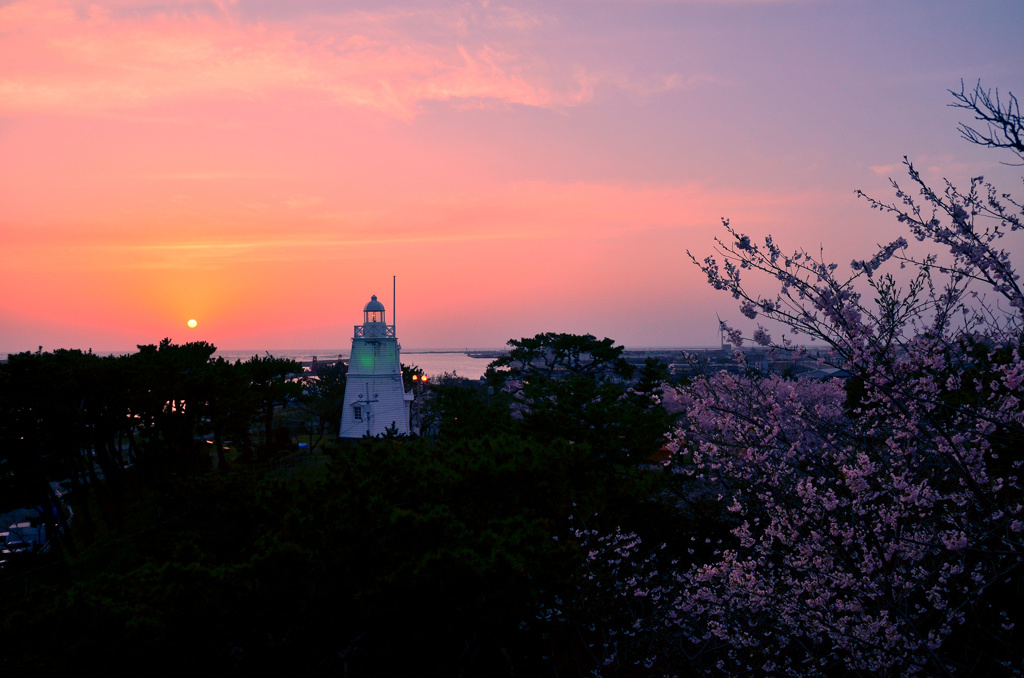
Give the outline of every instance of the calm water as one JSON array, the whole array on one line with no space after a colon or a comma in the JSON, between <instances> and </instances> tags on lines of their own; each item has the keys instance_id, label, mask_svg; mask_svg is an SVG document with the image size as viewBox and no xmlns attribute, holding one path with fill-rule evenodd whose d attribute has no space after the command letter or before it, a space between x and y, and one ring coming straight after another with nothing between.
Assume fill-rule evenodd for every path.
<instances>
[{"instance_id":1,"label":"calm water","mask_svg":"<svg viewBox=\"0 0 1024 678\"><path fill-rule=\"evenodd\" d=\"M456 373L458 376L474 380L482 377L487 366L493 359L483 359L470 357L464 353L402 353L402 362L420 367L429 377L436 377L446 373Z\"/></svg>"},{"instance_id":2,"label":"calm water","mask_svg":"<svg viewBox=\"0 0 1024 678\"><path fill-rule=\"evenodd\" d=\"M480 379L491 359L474 358L462 352L426 352L402 351L401 362L407 365L417 365L430 377L435 378L445 373L455 373L459 376L470 379ZM347 360L351 349L323 349L319 350L309 349L270 350L270 354L277 358L293 359L302 362L311 361L314 357L318 360L335 360L341 357ZM214 355L230 361L246 360L256 355L266 355L265 351L241 350L218 350Z\"/></svg>"}]
</instances>

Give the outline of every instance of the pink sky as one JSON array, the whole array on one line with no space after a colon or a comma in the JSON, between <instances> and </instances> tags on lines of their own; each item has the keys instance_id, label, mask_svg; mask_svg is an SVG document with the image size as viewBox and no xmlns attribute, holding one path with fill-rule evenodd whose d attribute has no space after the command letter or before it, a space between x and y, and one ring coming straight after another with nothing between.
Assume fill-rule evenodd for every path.
<instances>
[{"instance_id":1,"label":"pink sky","mask_svg":"<svg viewBox=\"0 0 1024 678\"><path fill-rule=\"evenodd\" d=\"M1021 172L998 164L1007 158L965 144L955 131L964 114L946 106L962 78L1024 95L1024 4L1017 2L779 0L343 3L319 1L185 2L31 0L0 3L0 353L67 347L119 352L169 336L176 341L207 340L224 349L345 348L371 293L391 306L391 276L398 275L398 334L405 347L486 347L543 331L590 332L634 347L716 344L716 316L738 318L732 299L711 292L685 254L709 254L722 217L756 238L771 233L786 249L821 247L840 264L866 255L898 227L853 197L857 187L883 198L907 154L933 179L985 175L1016 191Z\"/></svg>"}]
</instances>

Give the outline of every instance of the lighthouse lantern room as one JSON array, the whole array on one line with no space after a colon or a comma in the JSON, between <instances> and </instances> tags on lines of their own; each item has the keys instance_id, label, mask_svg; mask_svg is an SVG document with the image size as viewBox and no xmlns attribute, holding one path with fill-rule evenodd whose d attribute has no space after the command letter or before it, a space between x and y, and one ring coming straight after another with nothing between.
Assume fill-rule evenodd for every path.
<instances>
[{"instance_id":1,"label":"lighthouse lantern room","mask_svg":"<svg viewBox=\"0 0 1024 678\"><path fill-rule=\"evenodd\" d=\"M387 325L385 307L374 295L364 308L363 325L355 325L344 400L340 438L360 438L367 434L373 436L383 434L391 427L401 435L410 433L409 418L410 404L414 394L405 393L400 360L400 347L397 341L394 325Z\"/></svg>"}]
</instances>

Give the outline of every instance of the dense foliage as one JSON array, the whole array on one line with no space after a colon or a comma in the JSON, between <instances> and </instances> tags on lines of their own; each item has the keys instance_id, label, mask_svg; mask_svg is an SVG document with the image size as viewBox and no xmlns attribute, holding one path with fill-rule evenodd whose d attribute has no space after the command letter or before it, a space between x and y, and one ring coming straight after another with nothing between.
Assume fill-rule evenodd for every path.
<instances>
[{"instance_id":1,"label":"dense foliage","mask_svg":"<svg viewBox=\"0 0 1024 678\"><path fill-rule=\"evenodd\" d=\"M272 429L274 409L298 396L302 388L290 378L302 370L295 361L255 356L248 361L232 363L211 358L216 348L202 341L177 345L166 339L158 345L143 345L136 354L103 357L75 350L15 354L0 369L0 478L5 489L0 512L21 506L46 507L52 535L61 533L56 524L67 519L52 482L62 480L73 495L86 495L88 487L99 488L105 506L117 520L126 507L121 503L130 482L159 485L175 474L193 474L208 469L212 460L225 467L225 440L230 437L244 457L266 457L280 449L281 441ZM85 501L78 520L87 524L93 519ZM131 467L137 471L129 476L124 469ZM74 550L74 540L64 543ZM251 427L258 420L263 428Z\"/></svg>"},{"instance_id":2,"label":"dense foliage","mask_svg":"<svg viewBox=\"0 0 1024 678\"><path fill-rule=\"evenodd\" d=\"M258 671L262 674L325 673L359 675L507 675L561 671L574 676L580 668L581 642L539 614L569 585L578 566L574 544L552 538L567 531L573 513L607 515L596 526L641 525L662 515L642 478L624 476L585 447L562 441L545 445L513 436L441 444L423 440L369 439L352 448L333 450L329 465L299 466L261 473L204 474L163 483L158 492L141 486L124 500L131 513L113 539L94 541L83 553L2 581L5 598L2 631L9 651L0 656L3 674L114 670L157 662L165 670Z\"/></svg>"},{"instance_id":3,"label":"dense foliage","mask_svg":"<svg viewBox=\"0 0 1024 678\"><path fill-rule=\"evenodd\" d=\"M624 349L608 338L598 340L592 335L545 333L509 342L509 353L490 364L486 375L489 385L504 396L505 405L511 413L517 431L543 441L562 439L588 444L610 462L629 464L646 462L664 443L664 434L670 427L671 419L660 405L657 392L661 387L654 379L665 375L663 367L653 360L647 363L634 387L629 386L637 369L622 357Z\"/></svg>"},{"instance_id":4,"label":"dense foliage","mask_svg":"<svg viewBox=\"0 0 1024 678\"><path fill-rule=\"evenodd\" d=\"M449 376L421 393L432 433L428 438L367 439L354 446L322 445L316 453L291 454L293 435L279 426L284 421L310 422L310 441L328 442L344 390L344 369L322 365L296 383L299 365L267 356L233 364L212 358L212 345L163 342L131 356L109 358L73 351L19 354L2 367L5 441L24 441L4 452L5 481L25 491L16 499L29 507L48 501L75 512L52 551L10 560L0 574L0 628L11 651L0 653L0 674L116 670L146 662L180 672L201 665L210 670L377 674L388 673L484 675L584 671L586 643L542 613L571 592L578 564L574 542L563 539L576 515L604 528L669 523L670 514L656 498L656 481L637 468L617 464L585 440L589 433L571 438L512 417L508 395ZM560 405L568 418L580 421L597 380L572 382L580 395ZM111 426L103 439L75 408L90 412L108 402ZM58 502L49 480L65 479L74 489ZM99 383L94 374L103 366L121 378ZM624 397L627 388L618 383L605 392ZM112 457L101 461L97 443ZM423 371L409 366L409 381ZM668 415L651 407L660 422Z\"/></svg>"}]
</instances>

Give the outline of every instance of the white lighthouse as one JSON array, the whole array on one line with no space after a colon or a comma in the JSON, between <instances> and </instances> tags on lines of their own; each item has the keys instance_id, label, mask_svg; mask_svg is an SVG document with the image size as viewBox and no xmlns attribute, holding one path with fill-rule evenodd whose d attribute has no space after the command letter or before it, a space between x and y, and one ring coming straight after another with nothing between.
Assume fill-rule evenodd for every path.
<instances>
[{"instance_id":1,"label":"white lighthouse","mask_svg":"<svg viewBox=\"0 0 1024 678\"><path fill-rule=\"evenodd\" d=\"M400 434L410 433L409 416L413 394L405 393L400 362L400 347L397 342L395 326L386 324L384 305L374 295L364 308L364 323L355 327L345 393L340 434L341 438L359 438L367 434L376 436L393 427Z\"/></svg>"}]
</instances>

